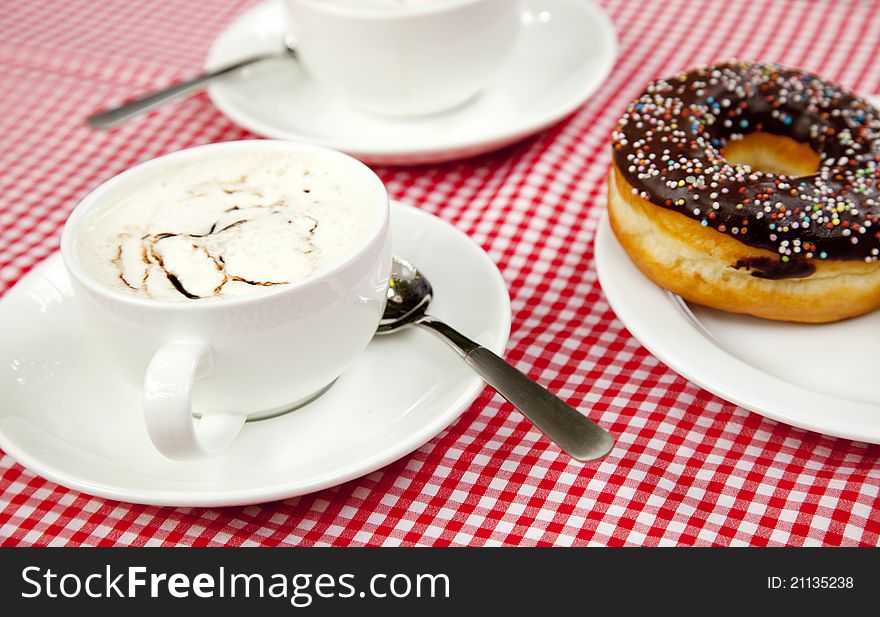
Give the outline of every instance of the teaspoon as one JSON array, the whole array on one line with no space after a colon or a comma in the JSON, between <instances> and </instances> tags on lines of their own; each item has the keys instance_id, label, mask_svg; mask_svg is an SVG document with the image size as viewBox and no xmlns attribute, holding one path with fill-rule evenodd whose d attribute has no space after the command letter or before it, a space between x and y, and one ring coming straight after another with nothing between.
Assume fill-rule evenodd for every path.
<instances>
[{"instance_id":1,"label":"teaspoon","mask_svg":"<svg viewBox=\"0 0 880 617\"><path fill-rule=\"evenodd\" d=\"M450 346L490 385L563 450L577 460L588 461L599 459L608 453L615 442L608 432L498 356L427 313L427 309L433 297L433 291L429 282L411 263L394 256L386 306L376 334L388 334L410 326L417 326L432 332Z\"/></svg>"},{"instance_id":2,"label":"teaspoon","mask_svg":"<svg viewBox=\"0 0 880 617\"><path fill-rule=\"evenodd\" d=\"M264 60L283 57L296 57L294 42L288 35L284 40L284 50L279 53L268 53L250 57L207 73L203 73L195 77L98 113L91 116L87 119L87 123L90 127L98 129L108 129L114 127L130 118L155 108L168 101L189 95L203 88L211 82L218 78L236 71L250 65Z\"/></svg>"}]
</instances>

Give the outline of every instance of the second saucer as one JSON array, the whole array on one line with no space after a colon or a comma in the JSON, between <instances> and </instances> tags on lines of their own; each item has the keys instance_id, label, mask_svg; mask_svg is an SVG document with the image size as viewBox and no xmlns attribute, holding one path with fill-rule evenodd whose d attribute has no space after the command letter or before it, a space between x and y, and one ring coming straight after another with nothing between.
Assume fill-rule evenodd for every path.
<instances>
[{"instance_id":1,"label":"second saucer","mask_svg":"<svg viewBox=\"0 0 880 617\"><path fill-rule=\"evenodd\" d=\"M439 162L467 157L501 148L546 128L572 113L600 86L612 68L617 52L615 29L603 11L591 3L574 0L525 0L521 31L513 51L486 90L471 101L449 111L422 117L399 119L376 116L358 111L320 85L295 63L285 59L265 61L210 87L209 96L217 108L233 122L261 136L307 142L338 149L372 164L414 164ZM277 51L285 33L283 6L279 0L266 0L244 13L217 37L208 55L207 68L216 68L249 56Z\"/></svg>"}]
</instances>

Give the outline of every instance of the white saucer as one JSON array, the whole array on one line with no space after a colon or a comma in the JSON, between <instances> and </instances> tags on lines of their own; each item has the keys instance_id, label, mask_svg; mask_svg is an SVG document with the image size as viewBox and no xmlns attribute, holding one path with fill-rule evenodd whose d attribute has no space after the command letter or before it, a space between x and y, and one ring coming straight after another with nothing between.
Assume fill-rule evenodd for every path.
<instances>
[{"instance_id":1,"label":"white saucer","mask_svg":"<svg viewBox=\"0 0 880 617\"><path fill-rule=\"evenodd\" d=\"M415 164L457 159L501 148L547 127L574 111L603 81L613 66L617 48L614 27L600 8L582 0L525 0L522 31L513 53L488 90L468 104L442 114L415 119L389 119L365 114L350 107L308 76L292 59L267 60L211 86L208 93L218 109L235 123L259 135L315 143L347 152L365 161L378 164ZM268 0L243 13L220 34L209 51L206 67L214 68L251 55L279 50L284 33L283 7L278 0Z\"/></svg>"},{"instance_id":2,"label":"white saucer","mask_svg":"<svg viewBox=\"0 0 880 617\"><path fill-rule=\"evenodd\" d=\"M443 430L475 399L485 386L454 352L427 332L411 330L376 339L324 396L306 407L277 418L246 424L242 434L229 450L207 461L188 463L165 459L150 445L143 422L139 390L115 376L111 365L91 341L71 295L71 286L59 255L54 254L25 277L0 302L0 447L28 469L60 484L92 495L145 504L184 506L218 506L247 504L286 498L325 488L369 473L413 451ZM413 261L426 274L437 294L430 311L494 351L503 354L511 323L509 298L502 276L486 254L463 233L439 219L403 204L392 204L392 239L395 252Z\"/></svg>"},{"instance_id":3,"label":"white saucer","mask_svg":"<svg viewBox=\"0 0 880 617\"><path fill-rule=\"evenodd\" d=\"M671 368L694 383L727 400L759 414L791 425L835 436L880 444L880 388L877 377L877 341L880 334L880 311L842 322L822 325L809 325L777 322L723 312L687 303L653 283L637 269L615 237L606 214L598 229L595 244L596 265L601 285L611 307L629 331L652 353Z\"/></svg>"}]
</instances>

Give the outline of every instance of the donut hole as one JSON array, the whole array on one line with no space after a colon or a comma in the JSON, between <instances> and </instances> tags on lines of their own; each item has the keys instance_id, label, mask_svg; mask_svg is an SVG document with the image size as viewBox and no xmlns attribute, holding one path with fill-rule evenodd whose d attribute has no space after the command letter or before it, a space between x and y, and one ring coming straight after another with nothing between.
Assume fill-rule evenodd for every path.
<instances>
[{"instance_id":1,"label":"donut hole","mask_svg":"<svg viewBox=\"0 0 880 617\"><path fill-rule=\"evenodd\" d=\"M807 144L799 142L789 137L765 132L754 132L746 135L739 139L729 140L721 153L729 163L747 165L754 170L772 174L798 177L812 175L818 171L821 161L820 155Z\"/></svg>"}]
</instances>

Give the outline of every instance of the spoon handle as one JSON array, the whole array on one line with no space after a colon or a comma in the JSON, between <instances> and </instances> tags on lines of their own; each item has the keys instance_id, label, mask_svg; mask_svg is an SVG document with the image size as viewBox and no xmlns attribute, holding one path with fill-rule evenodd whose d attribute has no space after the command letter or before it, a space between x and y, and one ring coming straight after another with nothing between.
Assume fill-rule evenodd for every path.
<instances>
[{"instance_id":1,"label":"spoon handle","mask_svg":"<svg viewBox=\"0 0 880 617\"><path fill-rule=\"evenodd\" d=\"M613 438L607 431L492 352L466 337L441 321L426 315L414 323L432 332L456 350L481 377L563 450L577 460L588 461L599 459L608 453L614 444Z\"/></svg>"},{"instance_id":2,"label":"spoon handle","mask_svg":"<svg viewBox=\"0 0 880 617\"><path fill-rule=\"evenodd\" d=\"M93 128L100 129L108 129L116 126L129 118L157 107L169 100L187 95L203 88L210 82L217 78L259 61L272 57L277 55L262 55L243 60L211 72L201 74L191 79L173 85L158 91L90 116L87 120L87 124Z\"/></svg>"}]
</instances>

